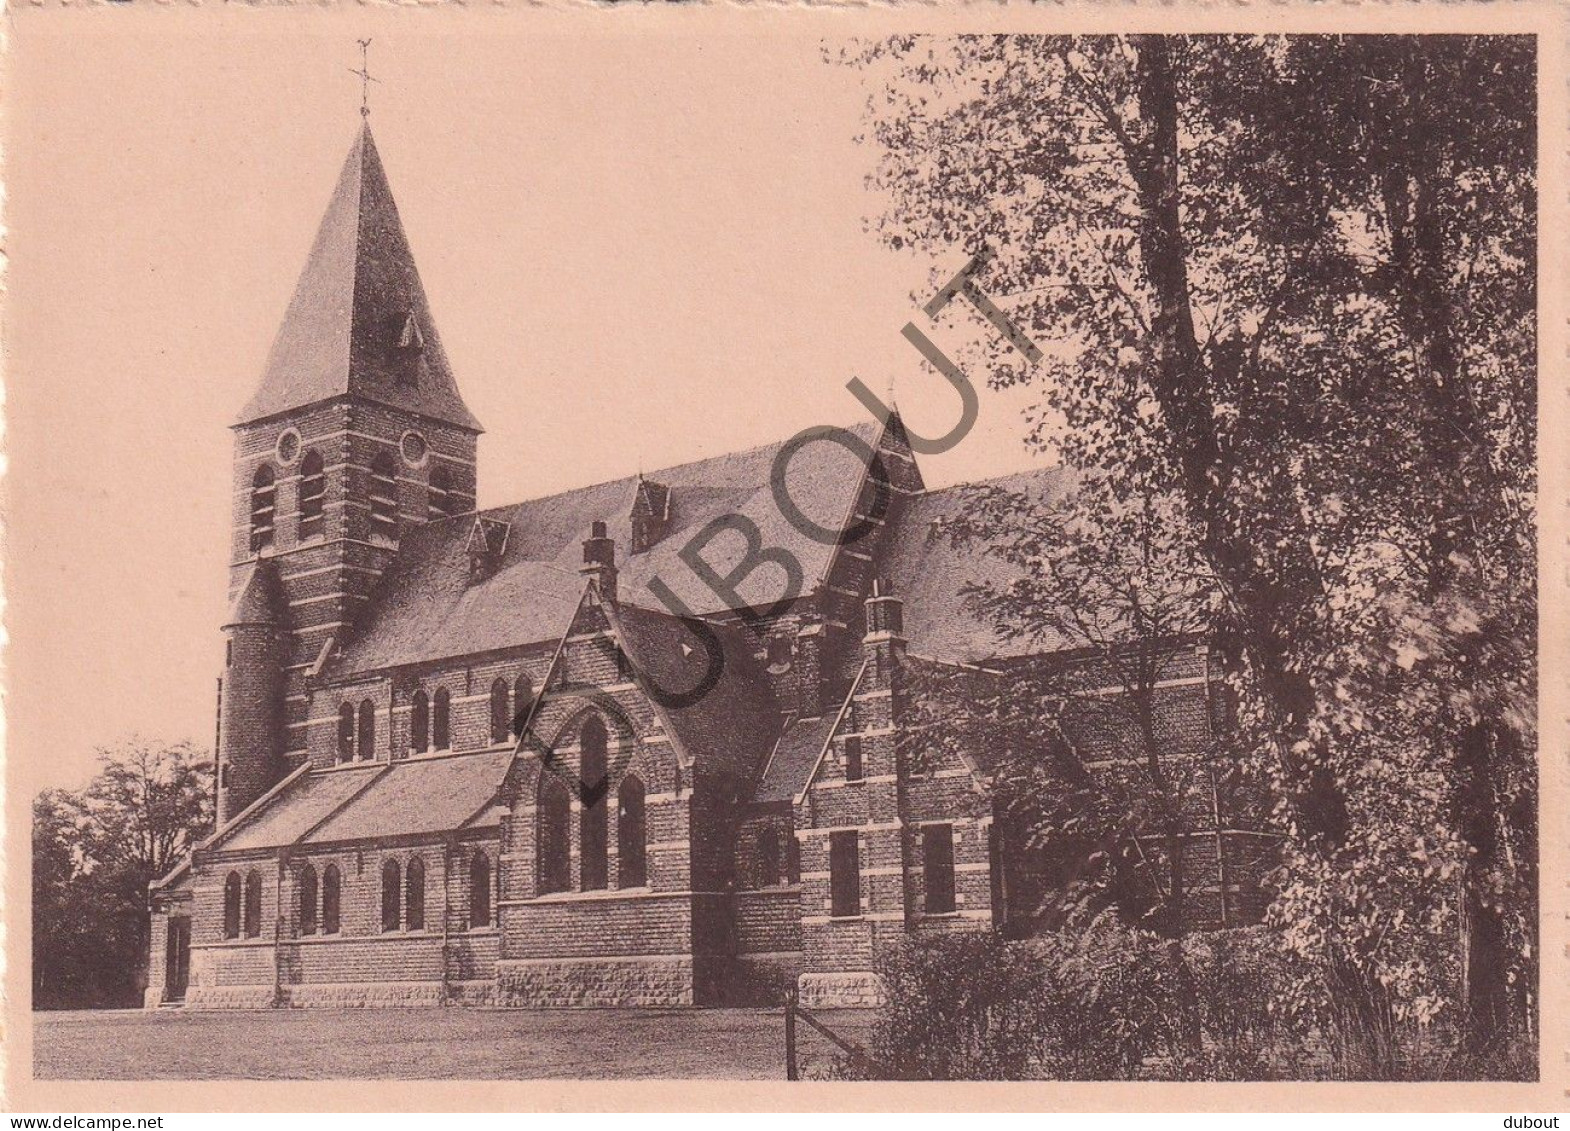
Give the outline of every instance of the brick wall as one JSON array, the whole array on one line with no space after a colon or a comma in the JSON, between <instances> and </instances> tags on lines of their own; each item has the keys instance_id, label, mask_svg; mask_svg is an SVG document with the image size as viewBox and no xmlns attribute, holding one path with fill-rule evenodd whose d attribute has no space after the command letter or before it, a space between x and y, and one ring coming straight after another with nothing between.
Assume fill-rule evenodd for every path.
<instances>
[{"instance_id":1,"label":"brick wall","mask_svg":"<svg viewBox=\"0 0 1570 1131\"><path fill-rule=\"evenodd\" d=\"M263 552L277 561L288 607L290 636L283 662L285 678L282 748L298 757L310 748L308 721L319 714L307 687L306 671L320 657L324 645L362 614L379 579L396 554L396 545L370 537L368 503L371 461L382 451L394 457L400 529L427 521L427 491L432 470L441 465L449 476L460 508L472 510L475 486L475 436L458 429L379 406L339 400L315 405L237 430L232 487L231 597L249 563L257 557L250 544L252 479L258 467L266 463L276 475L274 542ZM305 540L300 539L300 471L307 452L323 457L325 486L321 534ZM413 466L402 457L400 440L411 429L419 432L428 446L427 458ZM295 429L301 439L299 455L286 465L274 454L279 437L287 429Z\"/></svg>"}]
</instances>

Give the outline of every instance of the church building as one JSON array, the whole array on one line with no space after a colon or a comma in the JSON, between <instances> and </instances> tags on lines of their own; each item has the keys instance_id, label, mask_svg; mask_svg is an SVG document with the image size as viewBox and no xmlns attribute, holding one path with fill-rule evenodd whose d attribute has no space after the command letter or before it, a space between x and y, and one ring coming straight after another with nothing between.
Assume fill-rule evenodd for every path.
<instances>
[{"instance_id":1,"label":"church building","mask_svg":"<svg viewBox=\"0 0 1570 1131\"><path fill-rule=\"evenodd\" d=\"M978 615L963 595L971 582L1008 582L1008 566L984 547L934 536L961 508L964 488L927 490L898 416L477 511L479 422L465 405L432 315L368 124L354 140L255 392L234 425L233 524L217 734L217 830L153 887L149 1007L244 1008L328 1005L674 1006L773 1001L795 985L805 1006L874 1003L878 953L903 939L1022 923L1028 914L998 822L986 735L971 749L909 758L910 685L927 672L997 675L1035 659ZM1218 664L1201 641L1177 653L1163 725L1175 751L1204 747L1218 727ZM1259 897L1225 867L1247 838L1217 823L1202 838L1217 878L1203 893L1217 923L1257 918ZM1069 489L1063 470L1047 469L1010 477L1002 485L1046 499Z\"/></svg>"}]
</instances>

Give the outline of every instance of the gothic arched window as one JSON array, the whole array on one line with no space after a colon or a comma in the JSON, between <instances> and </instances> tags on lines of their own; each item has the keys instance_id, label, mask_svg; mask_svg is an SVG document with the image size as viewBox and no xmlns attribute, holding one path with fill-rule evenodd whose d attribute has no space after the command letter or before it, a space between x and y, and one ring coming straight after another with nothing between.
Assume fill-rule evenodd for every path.
<instances>
[{"instance_id":1,"label":"gothic arched window","mask_svg":"<svg viewBox=\"0 0 1570 1131\"><path fill-rule=\"evenodd\" d=\"M618 818L617 839L619 888L631 888L647 886L646 845L645 789L639 777L629 774L623 780L618 792Z\"/></svg>"},{"instance_id":2,"label":"gothic arched window","mask_svg":"<svg viewBox=\"0 0 1570 1131\"><path fill-rule=\"evenodd\" d=\"M328 864L324 870L322 878L322 910L321 917L323 934L338 934L341 926L340 908L341 904L341 874L336 864Z\"/></svg>"},{"instance_id":3,"label":"gothic arched window","mask_svg":"<svg viewBox=\"0 0 1570 1131\"><path fill-rule=\"evenodd\" d=\"M385 451L378 453L371 464L370 487L370 532L373 537L394 542L398 537L397 521L398 507L396 473L396 466L392 456Z\"/></svg>"},{"instance_id":4,"label":"gothic arched window","mask_svg":"<svg viewBox=\"0 0 1570 1131\"><path fill-rule=\"evenodd\" d=\"M375 745L375 708L371 700L367 699L360 704L358 714L358 759L369 760L374 757Z\"/></svg>"},{"instance_id":5,"label":"gothic arched window","mask_svg":"<svg viewBox=\"0 0 1570 1131\"><path fill-rule=\"evenodd\" d=\"M527 674L521 674L514 685L514 709L510 729L513 737L521 737L533 700L533 691L531 682Z\"/></svg>"},{"instance_id":6,"label":"gothic arched window","mask_svg":"<svg viewBox=\"0 0 1570 1131\"><path fill-rule=\"evenodd\" d=\"M383 932L397 931L401 925L401 900L402 884L399 863L394 859L388 859L383 863L382 872L381 928Z\"/></svg>"},{"instance_id":7,"label":"gothic arched window","mask_svg":"<svg viewBox=\"0 0 1570 1131\"><path fill-rule=\"evenodd\" d=\"M580 735L580 775L585 801L580 817L581 890L598 890L607 887L607 734L603 723L596 717L591 717L585 722Z\"/></svg>"},{"instance_id":8,"label":"gothic arched window","mask_svg":"<svg viewBox=\"0 0 1570 1131\"><path fill-rule=\"evenodd\" d=\"M482 851L476 851L471 861L470 876L470 911L469 922L470 928L488 927L492 925L491 902L491 866L488 856Z\"/></svg>"},{"instance_id":9,"label":"gothic arched window","mask_svg":"<svg viewBox=\"0 0 1570 1131\"><path fill-rule=\"evenodd\" d=\"M492 745L507 742L509 735L509 685L504 679L498 678L493 683L490 690L490 738Z\"/></svg>"},{"instance_id":10,"label":"gothic arched window","mask_svg":"<svg viewBox=\"0 0 1570 1131\"><path fill-rule=\"evenodd\" d=\"M299 930L301 935L313 935L317 933L318 925L318 881L316 871L310 864L305 864L301 871L299 885Z\"/></svg>"},{"instance_id":11,"label":"gothic arched window","mask_svg":"<svg viewBox=\"0 0 1570 1131\"><path fill-rule=\"evenodd\" d=\"M353 706L346 702L340 706L337 738L339 762L347 762L352 760L354 756L355 726L355 712Z\"/></svg>"},{"instance_id":12,"label":"gothic arched window","mask_svg":"<svg viewBox=\"0 0 1570 1131\"><path fill-rule=\"evenodd\" d=\"M409 930L424 930L425 882L425 871L422 858L414 855L409 861L405 875L406 892L405 897L406 925Z\"/></svg>"},{"instance_id":13,"label":"gothic arched window","mask_svg":"<svg viewBox=\"0 0 1570 1131\"><path fill-rule=\"evenodd\" d=\"M274 540L276 492L275 473L270 465L264 464L257 468L252 480L251 504L250 549L255 552L272 545Z\"/></svg>"},{"instance_id":14,"label":"gothic arched window","mask_svg":"<svg viewBox=\"0 0 1570 1131\"><path fill-rule=\"evenodd\" d=\"M429 730L429 702L424 690L417 690L412 698L410 746L416 753L425 753L429 748L430 737Z\"/></svg>"},{"instance_id":15,"label":"gothic arched window","mask_svg":"<svg viewBox=\"0 0 1570 1131\"><path fill-rule=\"evenodd\" d=\"M241 923L242 881L239 872L232 872L226 877L224 903L224 939L234 939L240 937Z\"/></svg>"},{"instance_id":16,"label":"gothic arched window","mask_svg":"<svg viewBox=\"0 0 1570 1131\"><path fill-rule=\"evenodd\" d=\"M451 475L444 466L435 466L430 474L427 492L428 505L427 514L428 519L433 521L456 513L455 497L452 490Z\"/></svg>"},{"instance_id":17,"label":"gothic arched window","mask_svg":"<svg viewBox=\"0 0 1570 1131\"><path fill-rule=\"evenodd\" d=\"M540 895L569 890L570 885L570 796L567 787L554 772L547 770L541 773L537 807L537 888Z\"/></svg>"},{"instance_id":18,"label":"gothic arched window","mask_svg":"<svg viewBox=\"0 0 1570 1131\"><path fill-rule=\"evenodd\" d=\"M247 875L245 883L244 918L244 933L247 938L254 938L259 936L261 932L262 902L262 879L260 873L253 870Z\"/></svg>"},{"instance_id":19,"label":"gothic arched window","mask_svg":"<svg viewBox=\"0 0 1570 1131\"><path fill-rule=\"evenodd\" d=\"M435 750L447 750L451 747L450 730L450 695L446 688L439 688L435 693L433 706L432 743Z\"/></svg>"},{"instance_id":20,"label":"gothic arched window","mask_svg":"<svg viewBox=\"0 0 1570 1131\"><path fill-rule=\"evenodd\" d=\"M326 483L323 458L313 449L302 460L299 484L299 523L298 536L301 541L320 535L323 530L323 518Z\"/></svg>"},{"instance_id":21,"label":"gothic arched window","mask_svg":"<svg viewBox=\"0 0 1570 1131\"><path fill-rule=\"evenodd\" d=\"M777 885L780 881L780 865L779 852L780 842L776 830L767 827L759 831L756 842L757 878L759 888Z\"/></svg>"}]
</instances>

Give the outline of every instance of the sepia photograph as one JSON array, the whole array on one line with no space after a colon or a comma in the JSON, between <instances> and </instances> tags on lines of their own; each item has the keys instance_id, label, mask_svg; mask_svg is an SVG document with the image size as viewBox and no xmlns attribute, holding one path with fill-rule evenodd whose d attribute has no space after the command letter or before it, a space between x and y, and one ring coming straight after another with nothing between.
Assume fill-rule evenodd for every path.
<instances>
[{"instance_id":1,"label":"sepia photograph","mask_svg":"<svg viewBox=\"0 0 1570 1131\"><path fill-rule=\"evenodd\" d=\"M1560 25L1498 18L1431 30L1239 20L1180 32L1136 12L1083 32L1043 18L743 11L454 12L117 10L115 5L13 12L6 119L6 499L9 1064L41 1111L72 1082L140 1083L153 1111L166 1081L230 1081L196 1106L247 1107L242 1081L777 1081L706 1104L834 1107L838 1084L875 1081L891 1107L910 1081L1120 1085L1095 1103L1138 1107L1145 1087L1276 1082L1487 1085L1456 1103L1502 1110L1564 1097L1562 1042L1564 825L1539 803L1564 754L1540 740L1540 601L1539 474L1539 328L1564 312L1545 306L1539 160L1559 159ZM337 1104L385 1109L395 1093L360 1088ZM1344 1093L1297 1090L1270 1102L1314 1108Z\"/></svg>"}]
</instances>

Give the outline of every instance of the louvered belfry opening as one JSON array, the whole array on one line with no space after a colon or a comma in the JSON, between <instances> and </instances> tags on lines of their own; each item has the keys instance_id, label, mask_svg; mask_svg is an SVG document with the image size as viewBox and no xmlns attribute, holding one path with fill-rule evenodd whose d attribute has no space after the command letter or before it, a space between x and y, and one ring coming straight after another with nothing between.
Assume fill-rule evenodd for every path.
<instances>
[{"instance_id":1,"label":"louvered belfry opening","mask_svg":"<svg viewBox=\"0 0 1570 1131\"><path fill-rule=\"evenodd\" d=\"M398 509L396 467L391 455L383 451L375 457L371 466L369 499L370 511L370 532L373 540L396 542L398 535Z\"/></svg>"}]
</instances>

